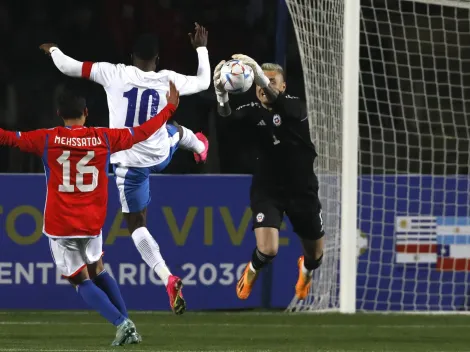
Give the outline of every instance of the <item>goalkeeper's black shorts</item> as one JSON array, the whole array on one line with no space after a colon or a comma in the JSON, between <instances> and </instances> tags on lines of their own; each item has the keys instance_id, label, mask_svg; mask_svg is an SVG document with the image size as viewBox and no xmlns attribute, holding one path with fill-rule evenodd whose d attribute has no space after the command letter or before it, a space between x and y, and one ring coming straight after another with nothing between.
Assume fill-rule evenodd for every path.
<instances>
[{"instance_id":1,"label":"goalkeeper's black shorts","mask_svg":"<svg viewBox=\"0 0 470 352\"><path fill-rule=\"evenodd\" d=\"M250 200L253 217L253 229L264 227L280 229L284 214L286 214L292 224L294 232L302 238L309 240L316 240L322 238L324 234L323 222L320 202L317 189L313 189L303 192L291 192L278 188L268 188L256 186L252 186L250 193Z\"/></svg>"}]
</instances>

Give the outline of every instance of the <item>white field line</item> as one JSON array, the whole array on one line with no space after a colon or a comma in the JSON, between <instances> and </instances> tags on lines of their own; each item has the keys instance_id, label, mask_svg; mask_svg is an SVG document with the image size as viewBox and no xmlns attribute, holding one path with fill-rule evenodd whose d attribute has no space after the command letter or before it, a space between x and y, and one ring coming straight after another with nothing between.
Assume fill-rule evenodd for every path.
<instances>
[{"instance_id":1,"label":"white field line","mask_svg":"<svg viewBox=\"0 0 470 352\"><path fill-rule=\"evenodd\" d=\"M362 328L366 327L384 329L442 329L469 328L469 325L436 324L428 325L411 324L403 325L398 324L394 325L375 325L371 326L367 324L294 324L258 324L242 323L161 323L157 324L153 323L140 323L136 326L149 326L172 327L188 327L193 326L202 327L242 327L265 328L304 328L308 329L317 328L333 329L344 328ZM99 326L110 325L109 323L101 322L66 322L44 321L0 321L0 325L4 325L13 326L17 325L21 326L36 325L66 325L70 326L83 325Z\"/></svg>"},{"instance_id":2,"label":"white field line","mask_svg":"<svg viewBox=\"0 0 470 352\"><path fill-rule=\"evenodd\" d=\"M282 316L299 315L298 313L294 314L291 314L283 312L219 312L216 311L212 312L189 312L189 315L204 316L247 316L245 315L254 316ZM0 311L0 315L93 315L97 313L91 310L79 311L32 311L12 310L10 311ZM130 311L129 313L132 315L154 315L158 316L173 315L170 311Z\"/></svg>"},{"instance_id":3,"label":"white field line","mask_svg":"<svg viewBox=\"0 0 470 352\"><path fill-rule=\"evenodd\" d=\"M309 315L313 316L324 315L329 316L334 315L341 316L341 314L337 311L293 312L287 312L283 311L275 312L256 312L250 311L228 312L211 311L209 312L187 312L188 315L203 316L285 316L302 316ZM466 316L470 315L470 311L405 311L401 312L358 312L357 317L366 316L397 316L410 315L423 317L438 316ZM89 315L96 314L95 312L90 310L78 311L56 310L58 311L30 311L16 310L6 311L0 311L0 315ZM130 315L154 315L158 316L173 315L170 311L130 311Z\"/></svg>"}]
</instances>

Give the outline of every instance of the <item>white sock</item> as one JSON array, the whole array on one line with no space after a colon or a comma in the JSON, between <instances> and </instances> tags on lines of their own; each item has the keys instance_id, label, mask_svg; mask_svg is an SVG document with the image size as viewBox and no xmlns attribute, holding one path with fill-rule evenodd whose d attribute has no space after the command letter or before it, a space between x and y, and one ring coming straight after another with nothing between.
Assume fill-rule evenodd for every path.
<instances>
[{"instance_id":1,"label":"white sock","mask_svg":"<svg viewBox=\"0 0 470 352\"><path fill-rule=\"evenodd\" d=\"M313 270L308 270L305 266L305 265L306 264L302 265L301 269L303 274L307 276L312 276L313 274Z\"/></svg>"},{"instance_id":2,"label":"white sock","mask_svg":"<svg viewBox=\"0 0 470 352\"><path fill-rule=\"evenodd\" d=\"M254 273L256 273L257 272L255 268L253 266L251 262L249 264L250 270Z\"/></svg>"},{"instance_id":3,"label":"white sock","mask_svg":"<svg viewBox=\"0 0 470 352\"><path fill-rule=\"evenodd\" d=\"M153 269L166 286L168 283L168 279L171 273L166 265L164 260L160 252L159 246L155 240L149 232L147 228L141 227L132 232L132 238L137 249L141 255L142 259L147 263L147 265Z\"/></svg>"},{"instance_id":4,"label":"white sock","mask_svg":"<svg viewBox=\"0 0 470 352\"><path fill-rule=\"evenodd\" d=\"M179 138L181 138L179 144L183 149L186 149L194 152L198 154L202 153L205 149L205 146L203 142L198 139L192 131L182 126L180 126L183 131L183 135Z\"/></svg>"}]
</instances>

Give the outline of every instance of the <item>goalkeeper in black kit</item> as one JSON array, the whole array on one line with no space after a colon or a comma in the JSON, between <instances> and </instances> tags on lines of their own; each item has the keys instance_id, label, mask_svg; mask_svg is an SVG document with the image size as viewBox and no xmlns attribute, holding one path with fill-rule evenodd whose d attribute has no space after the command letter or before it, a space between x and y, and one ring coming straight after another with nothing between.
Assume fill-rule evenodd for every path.
<instances>
[{"instance_id":1,"label":"goalkeeper in black kit","mask_svg":"<svg viewBox=\"0 0 470 352\"><path fill-rule=\"evenodd\" d=\"M318 181L313 169L313 164L317 154L314 146L310 138L309 125L305 103L299 99L285 94L286 85L283 68L277 64L265 63L260 67L253 59L245 55L237 54L232 57L241 61L252 68L254 72L258 102L243 105L232 111L229 102L228 93L224 90L220 80L220 71L224 61L220 62L214 72L214 82L218 104L218 113L223 117L238 119L243 123L256 125L258 154L250 192L250 203L253 215L253 226L257 245L252 254L251 260L237 284L236 291L240 299L248 299L260 271L276 257L279 246L279 230L285 213L288 217L303 246L303 255L298 259L299 276L295 287L296 297L300 300L306 299L310 287L314 270L321 266L324 243L324 233L320 202L318 196Z\"/></svg>"}]
</instances>

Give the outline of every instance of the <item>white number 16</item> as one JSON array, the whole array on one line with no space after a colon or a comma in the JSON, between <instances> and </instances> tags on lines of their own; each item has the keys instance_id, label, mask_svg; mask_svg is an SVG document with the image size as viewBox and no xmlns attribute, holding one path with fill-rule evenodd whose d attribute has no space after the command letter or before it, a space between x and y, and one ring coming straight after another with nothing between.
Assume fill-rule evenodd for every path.
<instances>
[{"instance_id":1,"label":"white number 16","mask_svg":"<svg viewBox=\"0 0 470 352\"><path fill-rule=\"evenodd\" d=\"M88 162L90 162L94 157L94 151L88 151L87 155L84 156L76 165L76 186L80 192L90 192L96 189L98 185L98 178L99 170L94 166L87 166ZM64 151L62 155L56 161L63 166L63 180L62 185L59 185L59 192L63 192L70 193L74 192L74 186L70 182L71 169L70 162L69 158L71 153L70 151ZM85 174L92 174L92 183L87 185L83 184L83 179Z\"/></svg>"}]
</instances>

